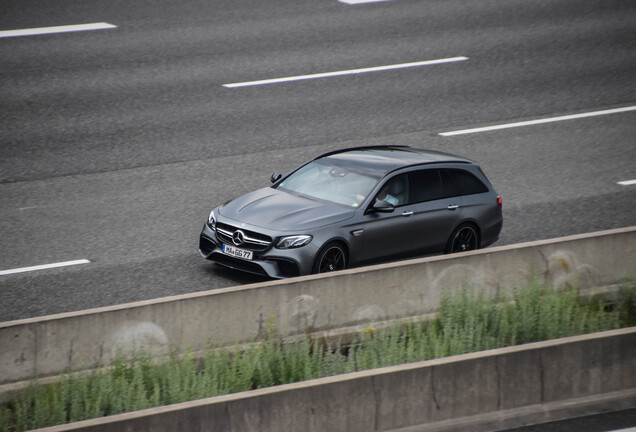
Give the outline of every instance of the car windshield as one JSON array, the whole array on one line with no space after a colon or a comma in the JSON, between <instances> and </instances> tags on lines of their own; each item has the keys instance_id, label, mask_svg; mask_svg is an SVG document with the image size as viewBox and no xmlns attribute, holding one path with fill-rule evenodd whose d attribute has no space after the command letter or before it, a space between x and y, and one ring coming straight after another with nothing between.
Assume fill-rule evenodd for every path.
<instances>
[{"instance_id":1,"label":"car windshield","mask_svg":"<svg viewBox=\"0 0 636 432\"><path fill-rule=\"evenodd\" d=\"M278 185L279 189L352 207L357 207L364 201L378 181L378 178L374 178L351 169L324 158L309 163L292 174Z\"/></svg>"}]
</instances>

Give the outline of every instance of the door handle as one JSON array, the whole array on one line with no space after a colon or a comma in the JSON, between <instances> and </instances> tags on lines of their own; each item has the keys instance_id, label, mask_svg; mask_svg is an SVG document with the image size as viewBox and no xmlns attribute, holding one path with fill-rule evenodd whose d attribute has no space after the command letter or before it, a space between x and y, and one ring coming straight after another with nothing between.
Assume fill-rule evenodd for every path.
<instances>
[{"instance_id":1,"label":"door handle","mask_svg":"<svg viewBox=\"0 0 636 432\"><path fill-rule=\"evenodd\" d=\"M404 211L401 215L405 217L408 217L413 215L413 211Z\"/></svg>"},{"instance_id":2,"label":"door handle","mask_svg":"<svg viewBox=\"0 0 636 432\"><path fill-rule=\"evenodd\" d=\"M448 210L455 210L459 208L459 206L457 205L450 205L446 208L448 208Z\"/></svg>"}]
</instances>

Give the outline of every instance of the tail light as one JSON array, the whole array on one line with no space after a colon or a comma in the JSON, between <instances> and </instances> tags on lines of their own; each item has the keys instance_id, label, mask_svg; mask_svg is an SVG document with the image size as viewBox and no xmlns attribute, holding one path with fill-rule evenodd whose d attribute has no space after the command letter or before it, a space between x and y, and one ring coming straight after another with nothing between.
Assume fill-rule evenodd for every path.
<instances>
[{"instance_id":1,"label":"tail light","mask_svg":"<svg viewBox=\"0 0 636 432\"><path fill-rule=\"evenodd\" d=\"M497 205L501 207L502 205L502 200L501 196L498 196L497 199Z\"/></svg>"}]
</instances>

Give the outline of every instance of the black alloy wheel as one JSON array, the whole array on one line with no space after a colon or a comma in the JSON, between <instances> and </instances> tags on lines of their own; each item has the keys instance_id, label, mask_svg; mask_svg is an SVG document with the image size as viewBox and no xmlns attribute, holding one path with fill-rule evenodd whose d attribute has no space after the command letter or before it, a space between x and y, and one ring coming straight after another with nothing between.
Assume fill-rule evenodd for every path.
<instances>
[{"instance_id":1,"label":"black alloy wheel","mask_svg":"<svg viewBox=\"0 0 636 432\"><path fill-rule=\"evenodd\" d=\"M478 235L475 227L469 224L465 224L458 227L451 236L447 248L446 253L452 253L461 252L478 249L479 241Z\"/></svg>"},{"instance_id":2,"label":"black alloy wheel","mask_svg":"<svg viewBox=\"0 0 636 432\"><path fill-rule=\"evenodd\" d=\"M314 273L324 273L346 269L346 255L342 246L337 243L330 243L324 247L318 255L314 268Z\"/></svg>"}]
</instances>

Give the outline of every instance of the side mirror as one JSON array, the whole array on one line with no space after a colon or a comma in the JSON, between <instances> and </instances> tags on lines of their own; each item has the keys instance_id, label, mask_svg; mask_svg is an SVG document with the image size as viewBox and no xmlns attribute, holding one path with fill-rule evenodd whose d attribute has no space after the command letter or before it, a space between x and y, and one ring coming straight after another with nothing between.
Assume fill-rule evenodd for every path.
<instances>
[{"instance_id":1,"label":"side mirror","mask_svg":"<svg viewBox=\"0 0 636 432\"><path fill-rule=\"evenodd\" d=\"M273 173L270 179L272 184L276 182L282 178L282 174L277 172Z\"/></svg>"},{"instance_id":2,"label":"side mirror","mask_svg":"<svg viewBox=\"0 0 636 432\"><path fill-rule=\"evenodd\" d=\"M395 209L395 207L391 204L387 202L381 200L377 200L374 204L367 212L368 213L392 213Z\"/></svg>"}]
</instances>

